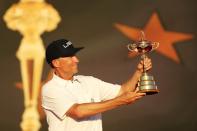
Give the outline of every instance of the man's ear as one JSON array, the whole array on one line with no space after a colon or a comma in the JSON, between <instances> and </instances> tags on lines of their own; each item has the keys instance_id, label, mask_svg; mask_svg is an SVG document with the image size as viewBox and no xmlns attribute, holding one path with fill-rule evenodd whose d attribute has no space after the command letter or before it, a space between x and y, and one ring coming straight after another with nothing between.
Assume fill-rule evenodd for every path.
<instances>
[{"instance_id":1,"label":"man's ear","mask_svg":"<svg viewBox=\"0 0 197 131\"><path fill-rule=\"evenodd\" d=\"M52 59L52 63L53 67L59 67L60 65L60 61L58 59L54 59L53 61Z\"/></svg>"}]
</instances>

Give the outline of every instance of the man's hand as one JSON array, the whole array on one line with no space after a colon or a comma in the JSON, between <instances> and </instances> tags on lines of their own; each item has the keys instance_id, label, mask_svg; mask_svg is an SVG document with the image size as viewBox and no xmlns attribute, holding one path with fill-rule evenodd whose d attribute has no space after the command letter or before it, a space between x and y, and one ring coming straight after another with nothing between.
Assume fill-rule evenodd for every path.
<instances>
[{"instance_id":1,"label":"man's hand","mask_svg":"<svg viewBox=\"0 0 197 131\"><path fill-rule=\"evenodd\" d=\"M151 59L150 59L146 57L143 62L143 60L139 61L141 62L137 65L137 69L132 77L126 82L122 84L122 87L118 95L119 96L120 96L125 93L133 91L133 93L136 89L136 84L137 84L139 79L143 72L143 63L144 65L144 69L147 71L151 69L152 68L152 64Z\"/></svg>"},{"instance_id":2,"label":"man's hand","mask_svg":"<svg viewBox=\"0 0 197 131\"><path fill-rule=\"evenodd\" d=\"M138 89L137 89L133 92L127 92L116 98L120 100L119 101L123 102L121 103L124 104L129 104L133 103L137 100L141 98L147 94L143 93L138 93Z\"/></svg>"},{"instance_id":3,"label":"man's hand","mask_svg":"<svg viewBox=\"0 0 197 131\"><path fill-rule=\"evenodd\" d=\"M152 67L152 63L150 58L146 57L145 56L144 60L141 60L139 64L137 66L137 70L141 72L142 74L143 70L143 63L144 65L144 70L147 71L151 69Z\"/></svg>"}]
</instances>

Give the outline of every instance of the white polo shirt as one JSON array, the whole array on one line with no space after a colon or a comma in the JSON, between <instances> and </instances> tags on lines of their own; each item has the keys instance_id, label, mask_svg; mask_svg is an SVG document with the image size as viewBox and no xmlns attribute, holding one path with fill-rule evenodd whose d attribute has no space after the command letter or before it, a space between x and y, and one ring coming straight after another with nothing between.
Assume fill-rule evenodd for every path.
<instances>
[{"instance_id":1,"label":"white polo shirt","mask_svg":"<svg viewBox=\"0 0 197 131\"><path fill-rule=\"evenodd\" d=\"M65 80L59 77L54 74L52 80L51 80L44 85L42 89L42 107L43 107L46 114L47 120L49 127L49 131L102 131L102 127L101 114L99 114L86 118L82 120L78 121L67 116L65 114L73 104L99 102L111 99L117 96L119 92L121 85L107 83L91 76L81 76L83 75L74 76L73 80Z\"/></svg>"}]
</instances>

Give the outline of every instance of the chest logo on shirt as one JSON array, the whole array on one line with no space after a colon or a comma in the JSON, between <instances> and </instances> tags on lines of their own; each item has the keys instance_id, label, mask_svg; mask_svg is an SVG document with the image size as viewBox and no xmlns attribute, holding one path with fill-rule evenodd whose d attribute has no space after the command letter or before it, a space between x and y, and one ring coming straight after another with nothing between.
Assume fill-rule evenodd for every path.
<instances>
[{"instance_id":1,"label":"chest logo on shirt","mask_svg":"<svg viewBox=\"0 0 197 131\"><path fill-rule=\"evenodd\" d=\"M91 102L95 102L93 98L91 98Z\"/></svg>"}]
</instances>

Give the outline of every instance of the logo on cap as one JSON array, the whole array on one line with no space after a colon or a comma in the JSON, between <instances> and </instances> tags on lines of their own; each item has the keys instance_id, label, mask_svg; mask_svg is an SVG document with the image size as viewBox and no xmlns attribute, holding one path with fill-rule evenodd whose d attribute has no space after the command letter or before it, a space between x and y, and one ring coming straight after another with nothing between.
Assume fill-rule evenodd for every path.
<instances>
[{"instance_id":1,"label":"logo on cap","mask_svg":"<svg viewBox=\"0 0 197 131\"><path fill-rule=\"evenodd\" d=\"M73 44L69 41L61 46L65 47L63 48L66 48L71 45Z\"/></svg>"}]
</instances>

